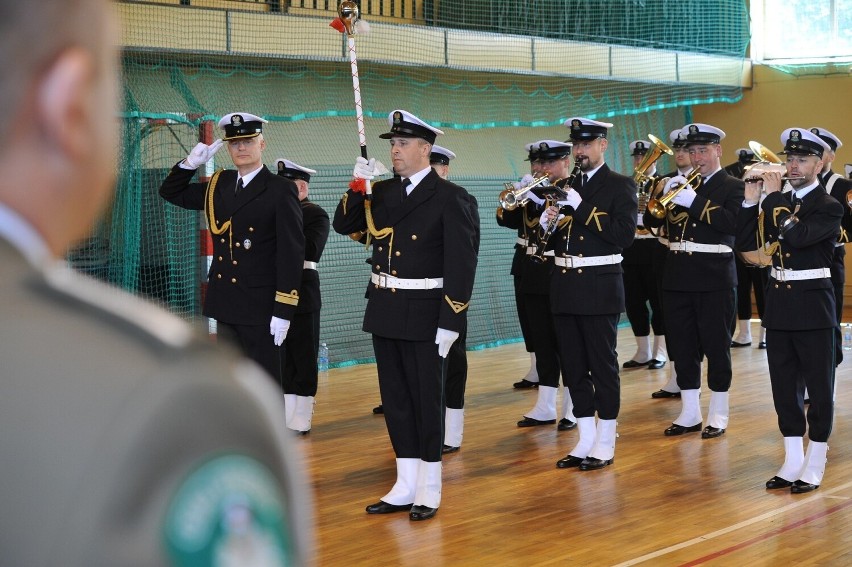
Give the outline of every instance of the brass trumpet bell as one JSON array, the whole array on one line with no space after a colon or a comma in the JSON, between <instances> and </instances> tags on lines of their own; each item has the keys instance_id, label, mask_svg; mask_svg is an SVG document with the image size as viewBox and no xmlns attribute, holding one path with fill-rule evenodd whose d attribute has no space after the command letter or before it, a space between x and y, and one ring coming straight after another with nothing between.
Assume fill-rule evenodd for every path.
<instances>
[{"instance_id":1,"label":"brass trumpet bell","mask_svg":"<svg viewBox=\"0 0 852 567\"><path fill-rule=\"evenodd\" d=\"M504 184L504 190L499 194L498 198L501 208L505 210L511 211L523 206L529 201L529 196L532 189L549 184L548 177L546 174L534 179L529 184L518 189L514 189L513 185L508 182Z\"/></svg>"}]
</instances>

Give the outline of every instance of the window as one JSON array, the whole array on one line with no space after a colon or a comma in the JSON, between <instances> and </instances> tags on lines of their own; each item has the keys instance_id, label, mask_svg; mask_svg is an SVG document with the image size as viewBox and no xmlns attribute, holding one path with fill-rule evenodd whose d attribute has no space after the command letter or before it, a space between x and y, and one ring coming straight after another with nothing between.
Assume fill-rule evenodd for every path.
<instances>
[{"instance_id":1,"label":"window","mask_svg":"<svg viewBox=\"0 0 852 567\"><path fill-rule=\"evenodd\" d=\"M759 61L785 62L852 61L852 0L753 0L751 4L752 30L752 59Z\"/></svg>"}]
</instances>

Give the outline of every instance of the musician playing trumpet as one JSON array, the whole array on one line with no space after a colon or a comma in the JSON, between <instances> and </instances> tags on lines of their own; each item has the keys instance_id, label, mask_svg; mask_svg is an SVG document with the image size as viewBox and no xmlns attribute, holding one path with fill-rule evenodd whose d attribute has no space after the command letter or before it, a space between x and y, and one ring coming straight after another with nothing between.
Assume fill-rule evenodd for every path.
<instances>
[{"instance_id":1,"label":"musician playing trumpet","mask_svg":"<svg viewBox=\"0 0 852 567\"><path fill-rule=\"evenodd\" d=\"M616 434L616 420L620 407L619 370L616 349L617 323L625 304L620 252L633 242L637 218L637 190L634 180L610 170L603 160L608 145L607 134L613 124L575 116L564 123L570 130L574 160L580 171L569 184L563 180L565 194L558 203L545 209L540 221L544 230L556 222L556 231L549 239L548 247L554 250L553 270L550 280L550 298L563 380L570 392L578 425L579 441L566 457L557 462L557 468L600 469L613 463Z\"/></svg>"},{"instance_id":2,"label":"musician playing trumpet","mask_svg":"<svg viewBox=\"0 0 852 567\"><path fill-rule=\"evenodd\" d=\"M761 247L772 256L769 285L766 290L764 324L767 329L767 356L774 403L785 448L785 459L781 468L766 484L767 490L788 489L793 493L805 493L817 489L822 482L826 461L827 443L832 427L834 404L834 362L833 337L836 318L831 269L835 243L844 211L843 205L829 195L817 177L829 146L817 135L803 128L789 128L782 133L781 140L785 147L788 180L793 189L790 193L781 193L782 177L779 171L764 172L757 181L746 183L744 203L738 217L737 244L743 250L753 250ZM806 416L803 407L803 394L806 387L810 397L810 404ZM803 440L806 430L810 440L806 454L803 449Z\"/></svg>"},{"instance_id":3,"label":"musician playing trumpet","mask_svg":"<svg viewBox=\"0 0 852 567\"><path fill-rule=\"evenodd\" d=\"M538 225L544 201L543 197L532 194L524 207L514 215L505 212L502 216L498 215L498 224L515 228L523 225L529 240L524 250L524 256L519 263L521 300L534 355L539 382L536 403L516 424L522 428L554 425L559 417L558 430L563 431L575 428L570 395L564 390L562 407L557 415L557 398L560 370L555 331L550 313L550 274L553 267L552 253L534 259L534 255L540 249L539 240L542 232ZM547 175L550 182L566 177L571 167L571 144L554 140L542 140L535 143L537 166L539 173Z\"/></svg>"},{"instance_id":4,"label":"musician playing trumpet","mask_svg":"<svg viewBox=\"0 0 852 567\"><path fill-rule=\"evenodd\" d=\"M737 214L742 203L743 182L728 175L721 166L723 131L711 125L694 123L684 128L695 181L681 175L661 180L663 194L659 199L669 204L661 219L651 213L651 204L645 214L645 225L653 227L665 226L669 241L669 249L663 276L663 295L665 328L667 332L669 357L677 366L677 383L681 390L681 413L663 433L667 436L677 436L702 430L702 413L699 401L702 356L706 355L708 362L708 385L711 391L707 426L701 434L704 439L720 437L727 429L729 413L728 393L732 377L730 348L736 278L733 249Z\"/></svg>"}]
</instances>

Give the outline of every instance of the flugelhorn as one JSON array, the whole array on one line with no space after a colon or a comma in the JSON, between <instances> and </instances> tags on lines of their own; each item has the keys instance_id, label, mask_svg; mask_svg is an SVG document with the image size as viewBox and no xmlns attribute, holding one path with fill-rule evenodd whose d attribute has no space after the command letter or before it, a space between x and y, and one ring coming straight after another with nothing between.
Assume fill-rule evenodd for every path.
<instances>
[{"instance_id":1,"label":"flugelhorn","mask_svg":"<svg viewBox=\"0 0 852 567\"><path fill-rule=\"evenodd\" d=\"M529 201L530 191L535 188L549 184L548 175L545 174L532 180L528 185L515 189L512 183L508 182L504 184L505 189L499 194L498 198L501 208L505 210L511 211L523 206Z\"/></svg>"},{"instance_id":2,"label":"flugelhorn","mask_svg":"<svg viewBox=\"0 0 852 567\"><path fill-rule=\"evenodd\" d=\"M654 198L650 199L647 206L651 215L658 219L664 219L667 213L675 205L671 202L677 194L688 186L694 181L700 182L700 171L697 166L689 172L686 177L686 181L675 187L658 199ZM671 178L662 178L659 183L662 183L664 188Z\"/></svg>"}]
</instances>

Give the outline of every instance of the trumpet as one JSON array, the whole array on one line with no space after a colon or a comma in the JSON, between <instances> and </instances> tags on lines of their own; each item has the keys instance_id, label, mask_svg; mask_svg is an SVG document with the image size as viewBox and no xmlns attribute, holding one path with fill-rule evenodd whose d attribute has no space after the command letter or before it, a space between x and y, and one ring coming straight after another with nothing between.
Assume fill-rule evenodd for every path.
<instances>
[{"instance_id":1,"label":"trumpet","mask_svg":"<svg viewBox=\"0 0 852 567\"><path fill-rule=\"evenodd\" d=\"M575 165L565 181L561 188L555 184L551 187L555 190L546 197L545 207L553 206L560 198L567 195L567 191L563 187L570 188L574 181L580 173L580 164L575 161ZM548 226L540 238L535 252L530 256L530 260L538 264L543 264L546 260L545 253L550 238L555 231L558 223L555 218ZM561 182L561 179L556 182Z\"/></svg>"},{"instance_id":2,"label":"trumpet","mask_svg":"<svg viewBox=\"0 0 852 567\"><path fill-rule=\"evenodd\" d=\"M700 172L698 166L687 174L686 181L675 187L667 193L658 199L652 197L648 202L647 207L652 216L658 219L664 219L667 213L675 205L671 202L677 194L688 186L695 180L697 184L701 182ZM670 178L662 178L659 183L664 187Z\"/></svg>"},{"instance_id":3,"label":"trumpet","mask_svg":"<svg viewBox=\"0 0 852 567\"><path fill-rule=\"evenodd\" d=\"M755 183L763 180L763 174L770 172L782 173L781 181L786 181L800 179L804 179L804 176L798 175L791 176L786 174L786 165L779 163L775 163L768 161L762 161L749 166L746 170L742 178L745 183Z\"/></svg>"},{"instance_id":4,"label":"trumpet","mask_svg":"<svg viewBox=\"0 0 852 567\"><path fill-rule=\"evenodd\" d=\"M516 190L513 185L508 182L504 184L504 190L499 194L498 198L501 208L505 210L511 211L526 205L530 198L530 191L536 187L545 186L549 184L548 176L546 174L534 179L529 184Z\"/></svg>"}]
</instances>

